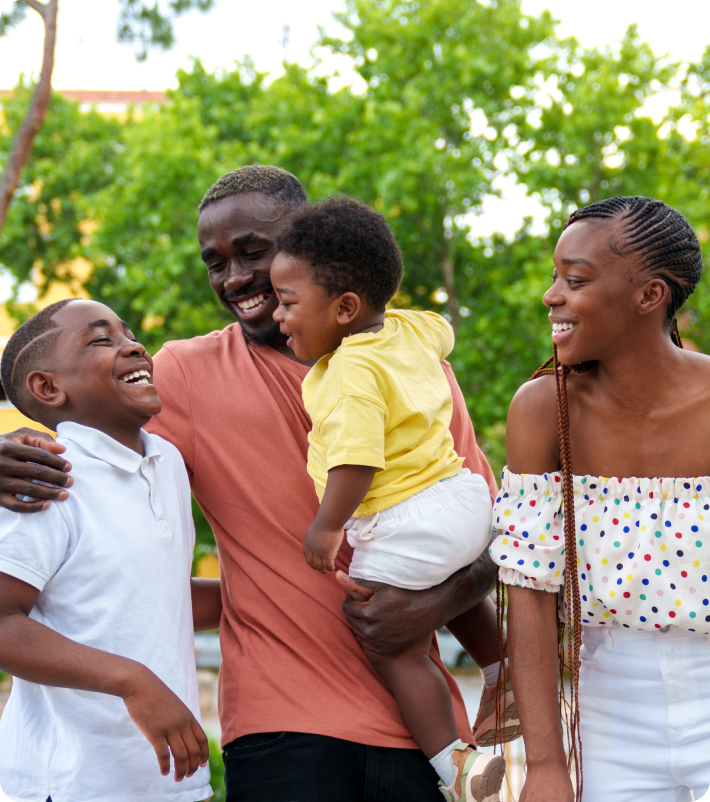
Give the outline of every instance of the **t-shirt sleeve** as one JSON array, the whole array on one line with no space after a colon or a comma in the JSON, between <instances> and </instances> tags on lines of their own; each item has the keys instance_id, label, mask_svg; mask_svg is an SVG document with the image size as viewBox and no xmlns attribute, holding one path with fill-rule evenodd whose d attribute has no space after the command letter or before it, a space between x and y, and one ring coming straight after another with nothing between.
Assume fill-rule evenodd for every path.
<instances>
[{"instance_id":1,"label":"t-shirt sleeve","mask_svg":"<svg viewBox=\"0 0 710 802\"><path fill-rule=\"evenodd\" d=\"M437 354L439 361L443 360L450 354L454 347L455 341L455 337L453 329L449 323L440 315L434 312L417 312L421 317L421 322L429 340L430 344Z\"/></svg>"},{"instance_id":2,"label":"t-shirt sleeve","mask_svg":"<svg viewBox=\"0 0 710 802\"><path fill-rule=\"evenodd\" d=\"M464 458L463 467L467 468L473 473L481 475L487 482L492 499L495 499L497 492L497 484L492 470L486 458L477 443L473 426L462 392L457 382L450 364L444 361L442 365L451 389L453 402L453 409L450 429L454 442L454 447L458 455Z\"/></svg>"},{"instance_id":3,"label":"t-shirt sleeve","mask_svg":"<svg viewBox=\"0 0 710 802\"><path fill-rule=\"evenodd\" d=\"M318 433L324 442L326 450L326 469L329 470L340 465L348 464L365 465L385 470L385 440L386 414L383 408L372 401L354 396L344 395L320 425Z\"/></svg>"},{"instance_id":4,"label":"t-shirt sleeve","mask_svg":"<svg viewBox=\"0 0 710 802\"><path fill-rule=\"evenodd\" d=\"M71 545L70 529L58 508L61 502L51 504L49 509L33 514L14 513L4 510L0 511L0 572L14 577L31 585L41 591L62 565L68 555Z\"/></svg>"},{"instance_id":5,"label":"t-shirt sleeve","mask_svg":"<svg viewBox=\"0 0 710 802\"><path fill-rule=\"evenodd\" d=\"M195 434L190 393L185 375L178 359L168 346L164 346L154 357L154 380L162 405L162 411L150 421L146 427L147 431L160 436L170 442L180 451L191 480L195 462Z\"/></svg>"}]
</instances>

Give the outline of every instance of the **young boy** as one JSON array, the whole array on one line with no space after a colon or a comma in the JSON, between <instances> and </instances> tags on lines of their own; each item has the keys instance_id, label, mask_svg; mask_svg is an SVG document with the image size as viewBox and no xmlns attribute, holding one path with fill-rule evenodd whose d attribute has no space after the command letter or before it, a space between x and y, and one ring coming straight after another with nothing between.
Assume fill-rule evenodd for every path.
<instances>
[{"instance_id":1,"label":"young boy","mask_svg":"<svg viewBox=\"0 0 710 802\"><path fill-rule=\"evenodd\" d=\"M1 375L8 398L25 414L56 432L72 465L73 486L67 499L31 516L0 510L0 668L16 677L0 723L0 786L13 800L67 802L194 802L210 797L207 739L200 726L192 628L216 628L221 608L218 581L194 583L191 602L190 575L194 537L188 479L181 456L172 444L141 429L162 407L152 380L152 359L110 308L92 301L74 300L52 304L21 326L11 338L2 356ZM172 755L175 775L169 777Z\"/></svg>"},{"instance_id":2,"label":"young boy","mask_svg":"<svg viewBox=\"0 0 710 802\"><path fill-rule=\"evenodd\" d=\"M386 303L396 294L402 275L401 255L384 218L361 203L347 198L331 198L323 203L296 210L277 242L278 252L272 266L272 282L281 304L274 315L299 360L318 360L303 383L303 398L314 425L309 438L308 468L321 501L318 515L308 530L303 548L309 566L323 573L332 572L344 532L354 550L349 577L368 581L366 588L339 574L340 582L358 598L366 598L380 583L416 590L432 587L475 560L488 546L491 529L491 502L486 481L462 467L449 430L453 404L450 389L440 363L454 347L453 331L441 316L426 312L385 311ZM498 800L505 764L502 757L480 754L459 740L449 692L443 676L429 658L431 635L396 655L365 654L392 690L406 725L440 777L440 788L447 800ZM483 640L497 660L497 629L486 604L459 618L456 634L465 642Z\"/></svg>"}]
</instances>

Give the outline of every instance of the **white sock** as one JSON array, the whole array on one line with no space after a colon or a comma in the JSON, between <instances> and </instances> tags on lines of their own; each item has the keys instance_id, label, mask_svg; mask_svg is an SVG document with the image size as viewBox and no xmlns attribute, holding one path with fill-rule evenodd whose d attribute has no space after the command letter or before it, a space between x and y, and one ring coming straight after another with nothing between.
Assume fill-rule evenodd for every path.
<instances>
[{"instance_id":1,"label":"white sock","mask_svg":"<svg viewBox=\"0 0 710 802\"><path fill-rule=\"evenodd\" d=\"M482 667L480 669L484 679L485 685L489 688L497 684L500 666L500 660L488 666ZM506 664L507 666L507 659Z\"/></svg>"},{"instance_id":2,"label":"white sock","mask_svg":"<svg viewBox=\"0 0 710 802\"><path fill-rule=\"evenodd\" d=\"M457 739L430 760L430 763L446 786L450 786L454 781L456 777L456 768L452 758L453 751L457 745L462 743L461 739Z\"/></svg>"}]
</instances>

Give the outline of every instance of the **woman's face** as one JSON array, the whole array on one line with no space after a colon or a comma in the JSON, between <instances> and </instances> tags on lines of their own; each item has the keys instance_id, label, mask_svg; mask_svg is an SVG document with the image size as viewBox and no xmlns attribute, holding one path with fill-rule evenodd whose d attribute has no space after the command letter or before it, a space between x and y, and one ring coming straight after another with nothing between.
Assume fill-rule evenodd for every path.
<instances>
[{"instance_id":1,"label":"woman's face","mask_svg":"<svg viewBox=\"0 0 710 802\"><path fill-rule=\"evenodd\" d=\"M572 224L562 234L555 249L553 284L543 297L543 302L550 308L549 317L552 324L552 341L557 346L559 360L567 366L595 360L602 361L628 337L643 336L639 323L648 311L657 311L660 322L665 312L667 289L662 281L650 278L641 268L637 255L620 256L610 247L610 243L623 243L623 231L616 220L585 219ZM659 295L649 308L648 285L653 285L651 295Z\"/></svg>"}]
</instances>

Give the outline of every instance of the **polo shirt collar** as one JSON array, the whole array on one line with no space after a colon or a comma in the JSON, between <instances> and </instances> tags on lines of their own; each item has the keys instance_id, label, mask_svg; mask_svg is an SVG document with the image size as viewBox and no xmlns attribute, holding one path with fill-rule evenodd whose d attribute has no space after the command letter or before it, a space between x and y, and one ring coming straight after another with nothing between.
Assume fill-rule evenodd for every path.
<instances>
[{"instance_id":1,"label":"polo shirt collar","mask_svg":"<svg viewBox=\"0 0 710 802\"><path fill-rule=\"evenodd\" d=\"M154 458L159 462L164 460L159 448L157 439L145 431L141 430L140 434L145 454L143 457L131 449L123 445L102 431L70 421L65 421L57 425L57 433L59 438L72 441L93 456L117 468L130 473L136 473L143 462Z\"/></svg>"}]
</instances>

